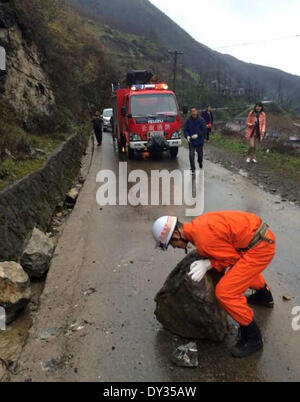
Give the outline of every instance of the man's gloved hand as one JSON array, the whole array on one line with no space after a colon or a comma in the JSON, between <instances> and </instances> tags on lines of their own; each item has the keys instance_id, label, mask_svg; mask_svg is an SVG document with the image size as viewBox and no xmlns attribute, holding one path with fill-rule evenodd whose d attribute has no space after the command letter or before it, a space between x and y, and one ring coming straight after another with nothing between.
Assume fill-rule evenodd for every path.
<instances>
[{"instance_id":1,"label":"man's gloved hand","mask_svg":"<svg viewBox=\"0 0 300 402\"><path fill-rule=\"evenodd\" d=\"M198 260L200 261L196 261L191 265L189 275L193 281L198 282L200 282L203 278L207 272L209 270L212 268L209 260Z\"/></svg>"},{"instance_id":2,"label":"man's gloved hand","mask_svg":"<svg viewBox=\"0 0 300 402\"><path fill-rule=\"evenodd\" d=\"M192 137L193 140L199 139L197 138L199 137L198 134L194 134Z\"/></svg>"},{"instance_id":3,"label":"man's gloved hand","mask_svg":"<svg viewBox=\"0 0 300 402\"><path fill-rule=\"evenodd\" d=\"M187 140L190 144L191 139L190 135L189 137L188 135Z\"/></svg>"}]
</instances>

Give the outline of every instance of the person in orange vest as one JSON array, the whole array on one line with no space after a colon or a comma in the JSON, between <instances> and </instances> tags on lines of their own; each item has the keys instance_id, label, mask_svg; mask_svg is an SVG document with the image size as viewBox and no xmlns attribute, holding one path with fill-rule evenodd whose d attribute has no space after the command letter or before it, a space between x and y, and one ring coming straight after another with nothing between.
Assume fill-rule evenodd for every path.
<instances>
[{"instance_id":1,"label":"person in orange vest","mask_svg":"<svg viewBox=\"0 0 300 402\"><path fill-rule=\"evenodd\" d=\"M236 211L224 211L204 214L191 222L183 224L175 217L168 216L159 218L153 225L153 235L158 247L166 251L170 244L173 248L187 249L189 243L193 244L201 257L206 258L191 264L189 275L196 282L200 282L209 269L214 269L225 274L216 286L215 295L221 306L240 326L239 336L231 351L232 355L239 358L246 357L263 348L263 342L260 330L254 318L254 313L248 304L258 304L266 307L273 308L274 302L270 289L266 283L262 273L271 262L275 254L276 240L274 235L267 224L263 222L259 217L251 213ZM256 292L246 298L244 293L250 288Z\"/></svg>"}]
</instances>

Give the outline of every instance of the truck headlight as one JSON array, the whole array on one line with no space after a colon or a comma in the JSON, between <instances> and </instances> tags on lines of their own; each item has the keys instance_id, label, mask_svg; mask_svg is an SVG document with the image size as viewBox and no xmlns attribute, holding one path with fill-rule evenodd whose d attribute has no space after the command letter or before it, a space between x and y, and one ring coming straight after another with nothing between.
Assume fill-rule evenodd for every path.
<instances>
[{"instance_id":1,"label":"truck headlight","mask_svg":"<svg viewBox=\"0 0 300 402\"><path fill-rule=\"evenodd\" d=\"M176 133L173 133L171 138L174 139L179 139L180 137L180 133L178 132L174 132Z\"/></svg>"},{"instance_id":2,"label":"truck headlight","mask_svg":"<svg viewBox=\"0 0 300 402\"><path fill-rule=\"evenodd\" d=\"M130 133L130 141L141 141L141 139L140 135L132 133Z\"/></svg>"}]
</instances>

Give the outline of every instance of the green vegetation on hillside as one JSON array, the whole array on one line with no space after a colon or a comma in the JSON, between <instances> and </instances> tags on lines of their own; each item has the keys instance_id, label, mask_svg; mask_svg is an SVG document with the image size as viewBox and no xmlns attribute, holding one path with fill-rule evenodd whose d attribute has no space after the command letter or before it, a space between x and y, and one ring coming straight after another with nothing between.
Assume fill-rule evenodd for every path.
<instances>
[{"instance_id":1,"label":"green vegetation on hillside","mask_svg":"<svg viewBox=\"0 0 300 402\"><path fill-rule=\"evenodd\" d=\"M44 67L49 76L55 92L60 119L64 122L65 115L71 113L76 120L86 117L89 102L93 102L99 107L105 106L110 96L110 86L107 84L116 78L116 70L113 62L101 42L101 38L95 34L94 30L89 27L66 0L23 0L12 0L20 22L25 27L28 37L34 40L45 60Z\"/></svg>"},{"instance_id":2,"label":"green vegetation on hillside","mask_svg":"<svg viewBox=\"0 0 300 402\"><path fill-rule=\"evenodd\" d=\"M7 156L0 161L0 191L9 184L20 179L26 175L32 173L42 166L45 161L51 152L60 144L60 140L51 136L39 136L26 134L28 135L23 136L20 142L23 149L25 147L37 153L32 156L28 155L25 157L16 159ZM34 150L38 149L38 151Z\"/></svg>"},{"instance_id":3,"label":"green vegetation on hillside","mask_svg":"<svg viewBox=\"0 0 300 402\"><path fill-rule=\"evenodd\" d=\"M184 66L194 72L199 72L206 82L210 83L214 80L219 88L225 88L234 89L243 88L247 94L261 99L265 97L271 98L284 105L300 112L300 77L295 76L276 69L243 62L231 56L217 52L198 42L148 0L71 0L80 7L80 12L123 33L135 34L157 43L162 48L167 60L169 49L173 50L177 49L184 52L182 59ZM216 27L221 31L222 27Z\"/></svg>"},{"instance_id":4,"label":"green vegetation on hillside","mask_svg":"<svg viewBox=\"0 0 300 402\"><path fill-rule=\"evenodd\" d=\"M118 65L118 70L126 69L130 67L133 68L136 66L141 69L157 67L155 63L160 63L165 62L165 55L159 47L157 43L141 36L128 33L124 33L111 28L107 25L102 24L98 21L87 19L85 25L93 31L105 47L107 52L114 58Z\"/></svg>"},{"instance_id":5,"label":"green vegetation on hillside","mask_svg":"<svg viewBox=\"0 0 300 402\"><path fill-rule=\"evenodd\" d=\"M179 74L177 94L179 101L181 105L191 106L194 105L203 110L206 106L210 105L214 108L224 108L224 110L219 110L215 111L215 120L226 120L234 118L241 109L242 111L246 104L250 104L255 102L255 98L236 97L219 93L210 87L205 80L203 76L186 68L181 70Z\"/></svg>"},{"instance_id":6,"label":"green vegetation on hillside","mask_svg":"<svg viewBox=\"0 0 300 402\"><path fill-rule=\"evenodd\" d=\"M101 37L81 18L67 0L12 0L8 5L10 12L14 13L23 33L25 41L34 42L37 46L43 61L43 67L50 79L51 85L55 94L57 111L51 118L51 124L47 124L47 130L42 130L40 126L35 127L34 133L29 133L20 127L15 113L12 108L0 97L0 188L13 181L37 169L44 161L47 156L59 143L66 136L79 130L79 125L90 118L90 107L101 108L106 106L110 100L111 90L109 83L118 78L117 70L113 61L103 45ZM33 152L36 147L44 152L38 153Z\"/></svg>"}]
</instances>

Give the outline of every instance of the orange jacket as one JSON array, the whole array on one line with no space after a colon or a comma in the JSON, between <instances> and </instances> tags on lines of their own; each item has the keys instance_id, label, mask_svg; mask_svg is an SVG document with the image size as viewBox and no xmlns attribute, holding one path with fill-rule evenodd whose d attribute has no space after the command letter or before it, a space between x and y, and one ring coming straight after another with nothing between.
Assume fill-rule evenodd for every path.
<instances>
[{"instance_id":1,"label":"orange jacket","mask_svg":"<svg viewBox=\"0 0 300 402\"><path fill-rule=\"evenodd\" d=\"M246 138L249 139L253 133L253 131L257 118L256 119L256 114L252 111L251 111L248 116L247 122L246 123L247 127L246 132ZM266 131L266 114L263 112L261 112L259 116L259 117L260 139L263 140L264 134Z\"/></svg>"},{"instance_id":2,"label":"orange jacket","mask_svg":"<svg viewBox=\"0 0 300 402\"><path fill-rule=\"evenodd\" d=\"M190 223L186 223L183 228L185 237L194 245L200 255L209 259L213 268L222 271L228 267L233 265L240 259L241 255L237 250L245 248L248 246L262 222L258 216L250 213L235 211L226 211L222 212L214 212L202 215Z\"/></svg>"}]
</instances>

